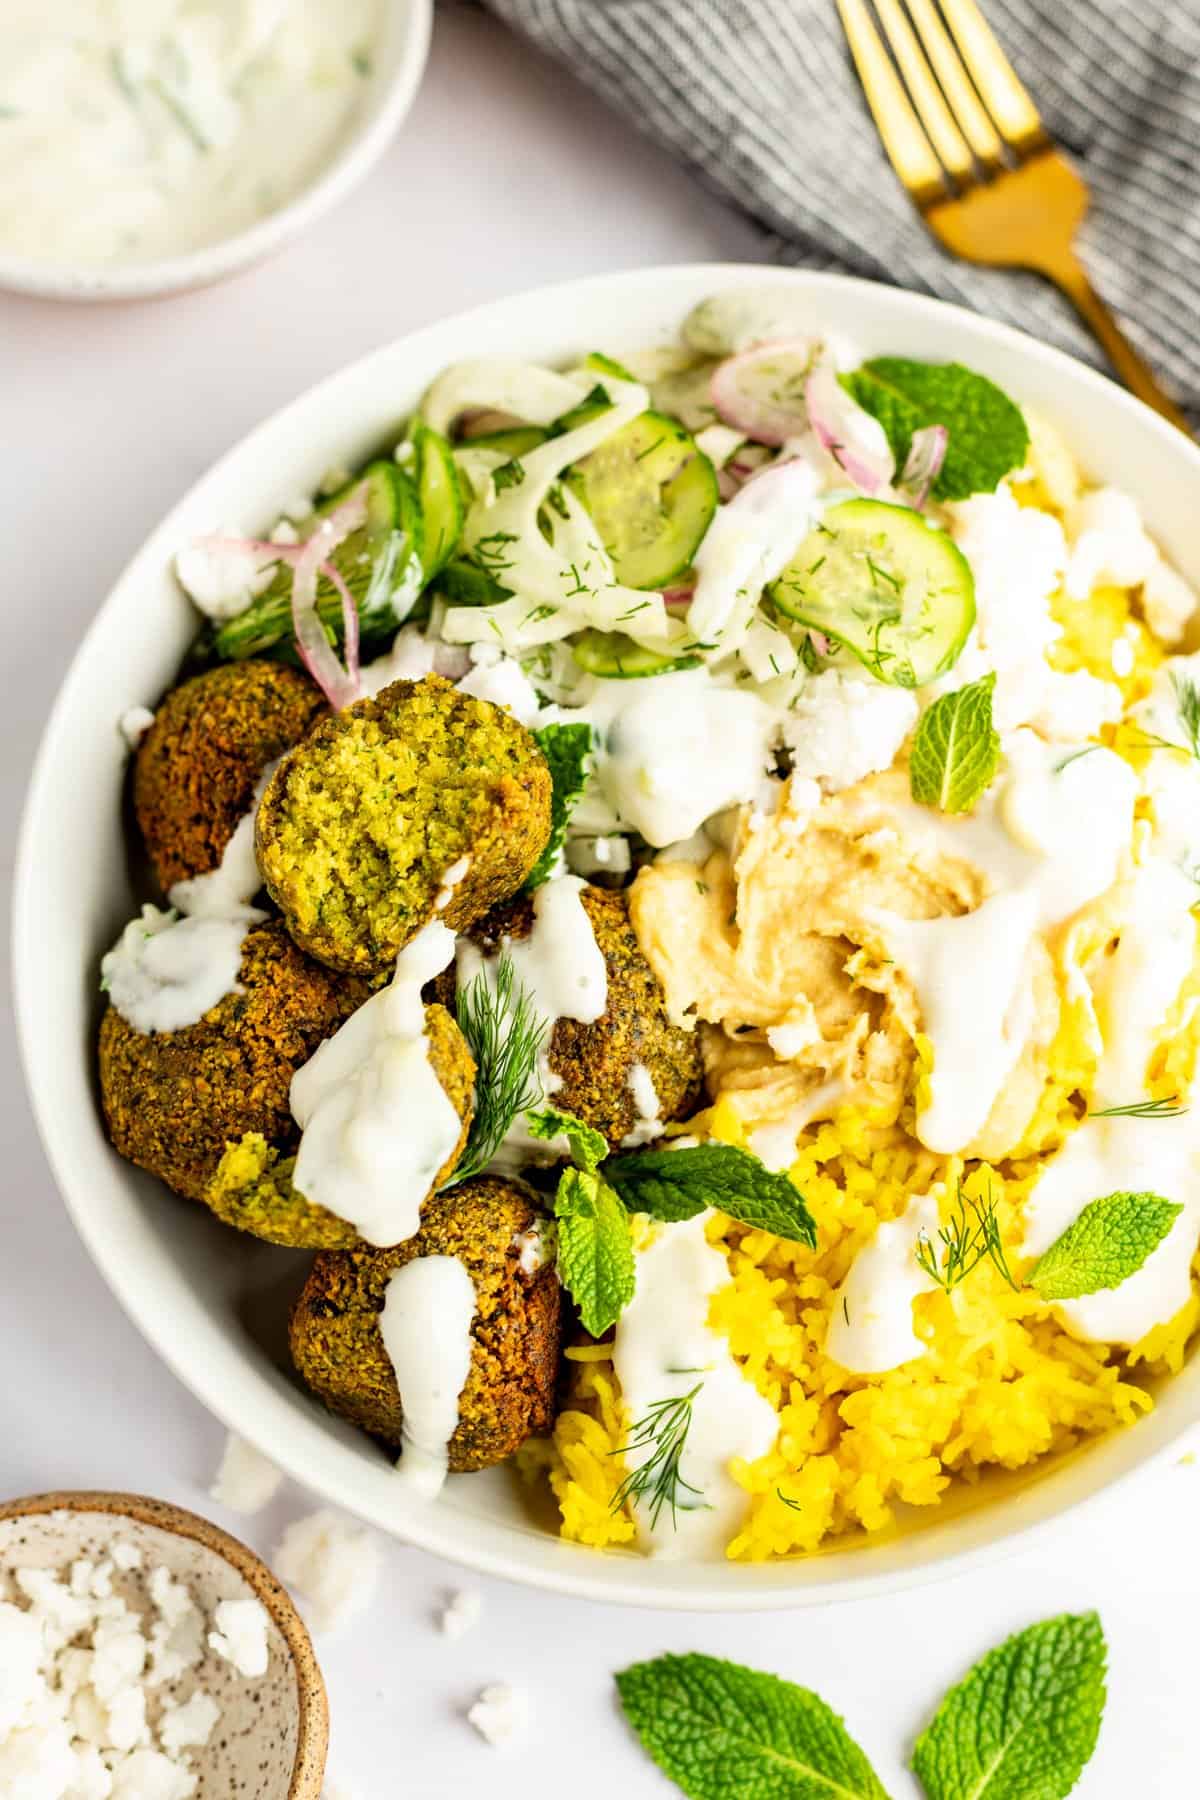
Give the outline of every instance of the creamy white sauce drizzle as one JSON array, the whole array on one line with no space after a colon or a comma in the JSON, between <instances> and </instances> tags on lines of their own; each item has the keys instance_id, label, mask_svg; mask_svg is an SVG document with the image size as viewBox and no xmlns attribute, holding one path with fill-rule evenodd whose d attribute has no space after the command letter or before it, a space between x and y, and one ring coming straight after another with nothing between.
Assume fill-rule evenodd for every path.
<instances>
[{"instance_id":1,"label":"creamy white sauce drizzle","mask_svg":"<svg viewBox=\"0 0 1200 1800\"><path fill-rule=\"evenodd\" d=\"M780 1120L757 1126L750 1135L748 1148L772 1172L786 1171L796 1159L798 1136L814 1120L830 1117L844 1095L844 1082L835 1078L815 1088Z\"/></svg>"},{"instance_id":2,"label":"creamy white sauce drizzle","mask_svg":"<svg viewBox=\"0 0 1200 1800\"><path fill-rule=\"evenodd\" d=\"M688 625L697 642L734 647L744 635L754 615L764 586L778 577L819 516L818 477L811 464L798 460L775 466L745 485L728 504L719 507L693 560L698 579L688 613Z\"/></svg>"},{"instance_id":3,"label":"creamy white sauce drizzle","mask_svg":"<svg viewBox=\"0 0 1200 1800\"><path fill-rule=\"evenodd\" d=\"M8 251L43 262L100 266L143 262L220 241L282 206L316 178L342 141L361 101L379 22L378 0L127 0L73 0L71 5L5 0L0 21L0 241Z\"/></svg>"},{"instance_id":4,"label":"creamy white sauce drizzle","mask_svg":"<svg viewBox=\"0 0 1200 1800\"><path fill-rule=\"evenodd\" d=\"M181 912L197 917L226 917L234 915L252 899L263 885L255 850L256 815L262 797L278 763L278 758L265 768L256 785L250 807L237 824L215 869L174 884L168 892L168 900Z\"/></svg>"},{"instance_id":5,"label":"creamy white sauce drizzle","mask_svg":"<svg viewBox=\"0 0 1200 1800\"><path fill-rule=\"evenodd\" d=\"M622 1140L622 1148L637 1148L657 1139L663 1132L660 1103L650 1070L642 1062L635 1062L630 1069L626 1084L632 1096L638 1121Z\"/></svg>"},{"instance_id":6,"label":"creamy white sauce drizzle","mask_svg":"<svg viewBox=\"0 0 1200 1800\"><path fill-rule=\"evenodd\" d=\"M454 935L437 920L424 927L399 954L392 983L361 1006L292 1078L291 1109L302 1132L294 1173L295 1187L309 1200L352 1224L367 1243L388 1247L411 1238L419 1228L420 1210L438 1173L452 1155L462 1125L431 1064L420 990L452 960Z\"/></svg>"},{"instance_id":7,"label":"creamy white sauce drizzle","mask_svg":"<svg viewBox=\"0 0 1200 1800\"><path fill-rule=\"evenodd\" d=\"M711 1296L731 1279L725 1257L704 1240L705 1214L685 1223L666 1225L651 1245L637 1254L637 1291L617 1323L612 1355L629 1427L635 1426L655 1403L699 1389L691 1405L691 1421L680 1464L681 1479L691 1487L679 1488L674 1516L668 1503L653 1525L645 1499L634 1502L640 1541L651 1553L670 1558L719 1557L745 1511L747 1497L727 1471L734 1457L753 1461L770 1451L778 1431L779 1418L735 1362L725 1338L706 1323ZM653 1449L625 1450L626 1467L638 1468Z\"/></svg>"},{"instance_id":8,"label":"creamy white sauce drizzle","mask_svg":"<svg viewBox=\"0 0 1200 1800\"><path fill-rule=\"evenodd\" d=\"M118 728L126 744L131 751L136 751L153 725L155 716L154 712L144 706L136 705L124 710L118 722Z\"/></svg>"},{"instance_id":9,"label":"creamy white sauce drizzle","mask_svg":"<svg viewBox=\"0 0 1200 1800\"><path fill-rule=\"evenodd\" d=\"M102 981L112 1005L135 1030L144 1033L177 1031L193 1025L229 994L238 990L243 938L249 926L267 915L245 907L237 917L179 917L146 904L139 917L127 925L116 945L101 960Z\"/></svg>"},{"instance_id":10,"label":"creamy white sauce drizzle","mask_svg":"<svg viewBox=\"0 0 1200 1800\"><path fill-rule=\"evenodd\" d=\"M442 1490L448 1470L448 1444L458 1423L458 1402L470 1370L473 1342L470 1330L478 1302L472 1278L459 1258L446 1255L417 1256L394 1272L388 1281L379 1322L384 1345L395 1373L403 1407L402 1450L396 1477L424 1498L434 1498Z\"/></svg>"},{"instance_id":11,"label":"creamy white sauce drizzle","mask_svg":"<svg viewBox=\"0 0 1200 1800\"><path fill-rule=\"evenodd\" d=\"M973 818L951 823L934 815L915 821L916 836L977 864L989 876L994 890L973 913L918 922L880 911L876 916L892 955L915 983L925 1031L934 1046L929 1100L918 1116L918 1135L928 1147L946 1155L964 1149L982 1129L1028 1033L1032 1002L1030 955L1035 935L1059 926L1112 886L1130 841L1137 782L1126 763L1102 747L1066 763L1063 751L1022 730L1005 741L1007 765ZM909 825L911 809L905 809L900 831Z\"/></svg>"},{"instance_id":12,"label":"creamy white sauce drizzle","mask_svg":"<svg viewBox=\"0 0 1200 1800\"><path fill-rule=\"evenodd\" d=\"M825 1348L828 1356L854 1373L875 1374L886 1372L924 1354L929 1346L915 1334L912 1302L936 1285L917 1262L917 1250L923 1236L937 1248L938 1204L936 1197L929 1195L911 1200L899 1218L881 1223L871 1241L860 1250L834 1298Z\"/></svg>"},{"instance_id":13,"label":"creamy white sauce drizzle","mask_svg":"<svg viewBox=\"0 0 1200 1800\"><path fill-rule=\"evenodd\" d=\"M444 871L439 889L434 901L434 912L444 911L453 898L455 891L468 873L471 863L470 855L464 855L458 859Z\"/></svg>"}]
</instances>

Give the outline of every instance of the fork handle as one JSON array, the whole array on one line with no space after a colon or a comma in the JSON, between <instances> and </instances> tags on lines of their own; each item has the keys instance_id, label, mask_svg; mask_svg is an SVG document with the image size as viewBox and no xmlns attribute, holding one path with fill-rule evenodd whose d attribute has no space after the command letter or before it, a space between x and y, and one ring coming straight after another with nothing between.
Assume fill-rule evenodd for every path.
<instances>
[{"instance_id":1,"label":"fork handle","mask_svg":"<svg viewBox=\"0 0 1200 1800\"><path fill-rule=\"evenodd\" d=\"M1190 437L1195 435L1185 415L1164 391L1148 365L1128 341L1105 304L1093 287L1084 268L1073 253L1069 253L1044 265L1044 271L1072 302L1103 348L1116 373L1127 388L1146 404Z\"/></svg>"}]
</instances>

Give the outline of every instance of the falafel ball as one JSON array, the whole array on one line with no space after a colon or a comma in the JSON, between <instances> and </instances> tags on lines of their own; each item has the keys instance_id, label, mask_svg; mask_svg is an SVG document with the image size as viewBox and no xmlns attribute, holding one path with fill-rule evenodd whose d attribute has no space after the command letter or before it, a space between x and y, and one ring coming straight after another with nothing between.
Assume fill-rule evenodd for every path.
<instances>
[{"instance_id":1,"label":"falafel ball","mask_svg":"<svg viewBox=\"0 0 1200 1800\"><path fill-rule=\"evenodd\" d=\"M319 724L275 771L257 813L257 853L264 880L298 944L332 967L361 972L380 971L435 913L452 930L462 930L520 887L550 835L552 783L548 765L532 735L499 706L460 693L447 681L432 675L418 682L400 680Z\"/></svg>"},{"instance_id":2,"label":"falafel ball","mask_svg":"<svg viewBox=\"0 0 1200 1800\"><path fill-rule=\"evenodd\" d=\"M295 1155L285 1155L258 1132L252 1132L229 1144L203 1197L212 1211L224 1222L272 1243L297 1248L320 1249L363 1248L365 1244L352 1224L309 1200L293 1186ZM466 1041L449 1011L433 1003L424 1009L429 1061L461 1121L461 1129L455 1148L430 1185L430 1195L449 1177L463 1153L473 1112L475 1065Z\"/></svg>"},{"instance_id":3,"label":"falafel ball","mask_svg":"<svg viewBox=\"0 0 1200 1800\"><path fill-rule=\"evenodd\" d=\"M293 1148L299 1136L288 1105L291 1076L370 994L365 981L335 974L304 956L277 920L250 927L243 941L238 989L226 995L195 1024L172 1032L141 1033L110 1005L100 1027L99 1070L102 1102L111 1140L121 1155L159 1178L184 1197L203 1201L228 1145L254 1132L281 1149Z\"/></svg>"},{"instance_id":4,"label":"falafel ball","mask_svg":"<svg viewBox=\"0 0 1200 1800\"><path fill-rule=\"evenodd\" d=\"M208 873L218 865L239 821L249 811L256 786L268 765L300 741L327 708L318 687L302 672L275 662L255 659L221 665L190 679L167 694L137 752L133 776L133 805L154 872L164 892L176 882Z\"/></svg>"},{"instance_id":5,"label":"falafel ball","mask_svg":"<svg viewBox=\"0 0 1200 1800\"><path fill-rule=\"evenodd\" d=\"M549 1099L556 1108L573 1113L602 1133L615 1150L642 1121L638 1101L645 1097L646 1075L652 1084L661 1123L688 1117L702 1101L703 1067L699 1034L674 1026L667 1016L660 982L641 950L630 919L626 892L585 885L579 893L605 963L608 982L606 1011L591 1024L561 1017L555 1024L548 1045L549 1068L560 1082ZM534 920L533 899L523 894L491 912L469 935L488 954L498 954L505 939L523 940L531 933ZM447 998L440 977L433 987L439 998Z\"/></svg>"},{"instance_id":6,"label":"falafel ball","mask_svg":"<svg viewBox=\"0 0 1200 1800\"><path fill-rule=\"evenodd\" d=\"M459 1400L459 1423L449 1443L449 1466L454 1472L477 1470L505 1460L530 1437L545 1434L553 1423L562 1331L561 1292L552 1257L530 1269L527 1250L543 1220L525 1191L512 1182L486 1176L470 1180L429 1202L418 1235L393 1249L318 1254L291 1317L290 1340L294 1362L302 1378L329 1408L398 1450L402 1443L402 1398L379 1324L390 1276L418 1256L435 1255L460 1257L475 1285L477 1304L470 1369Z\"/></svg>"}]
</instances>

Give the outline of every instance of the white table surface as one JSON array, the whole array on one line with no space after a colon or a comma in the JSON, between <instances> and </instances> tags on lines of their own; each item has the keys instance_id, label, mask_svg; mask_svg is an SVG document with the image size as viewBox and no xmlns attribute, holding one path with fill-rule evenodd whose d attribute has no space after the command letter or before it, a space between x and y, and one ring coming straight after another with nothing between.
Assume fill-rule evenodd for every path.
<instances>
[{"instance_id":1,"label":"white table surface","mask_svg":"<svg viewBox=\"0 0 1200 1800\"><path fill-rule=\"evenodd\" d=\"M6 869L39 727L86 620L137 543L193 478L263 415L345 361L442 314L549 279L656 262L754 257L756 235L555 69L533 58L482 14L441 12L430 68L414 113L378 171L335 215L275 261L219 288L165 302L87 310L0 297L0 403L5 459L2 511L6 718L1 763ZM412 1548L386 1544L382 1586L370 1613L345 1639L319 1643L334 1714L330 1772L361 1800L454 1795L481 1781L496 1800L562 1790L581 1800L669 1793L621 1726L610 1673L643 1656L695 1648L731 1656L814 1686L849 1722L895 1797L915 1795L906 1752L943 1690L984 1649L1024 1623L1063 1609L1100 1608L1111 1646L1110 1702L1099 1751L1076 1792L1086 1800L1195 1793L1200 1468L1173 1456L1067 1523L1048 1543L969 1576L882 1601L795 1614L701 1618L603 1608L474 1578ZM73 1485L140 1489L210 1512L268 1552L283 1522L313 1504L294 1488L255 1521L222 1516L205 1494L222 1449L222 1429L152 1356L88 1262L52 1184L26 1102L9 1024L1 1067L0 1496ZM498 1753L475 1738L462 1713L483 1682L517 1681L530 1693L534 1724L526 1744ZM457 1584L483 1591L483 1622L458 1644L433 1628L439 1598Z\"/></svg>"}]
</instances>

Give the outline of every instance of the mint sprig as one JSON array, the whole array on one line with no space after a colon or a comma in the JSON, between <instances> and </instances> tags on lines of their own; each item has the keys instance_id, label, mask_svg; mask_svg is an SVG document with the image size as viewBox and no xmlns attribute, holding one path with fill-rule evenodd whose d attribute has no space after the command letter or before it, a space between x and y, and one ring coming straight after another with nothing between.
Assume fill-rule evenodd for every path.
<instances>
[{"instance_id":1,"label":"mint sprig","mask_svg":"<svg viewBox=\"0 0 1200 1800\"><path fill-rule=\"evenodd\" d=\"M910 790L914 800L947 813L969 812L992 781L999 763L1000 741L993 724L992 707L995 674L991 674L939 698L924 713L918 725L910 758Z\"/></svg>"},{"instance_id":2,"label":"mint sprig","mask_svg":"<svg viewBox=\"0 0 1200 1800\"><path fill-rule=\"evenodd\" d=\"M863 1751L849 1736L841 1719L812 1691L720 1658L695 1653L663 1656L630 1666L615 1676L620 1701L627 1720L656 1764L692 1800L882 1800L888 1798Z\"/></svg>"},{"instance_id":3,"label":"mint sprig","mask_svg":"<svg viewBox=\"0 0 1200 1800\"><path fill-rule=\"evenodd\" d=\"M631 1212L645 1212L668 1223L692 1218L711 1206L750 1227L816 1247L816 1227L804 1199L786 1174L773 1172L748 1151L726 1144L710 1143L674 1150L648 1151L612 1158L604 1166L605 1177Z\"/></svg>"},{"instance_id":4,"label":"mint sprig","mask_svg":"<svg viewBox=\"0 0 1200 1800\"><path fill-rule=\"evenodd\" d=\"M599 1337L613 1325L634 1294L636 1282L635 1259L627 1214L616 1193L598 1174L569 1167L561 1176L553 1207L558 1224L558 1270L561 1281L573 1297L585 1329L594 1337Z\"/></svg>"},{"instance_id":5,"label":"mint sprig","mask_svg":"<svg viewBox=\"0 0 1200 1800\"><path fill-rule=\"evenodd\" d=\"M524 884L526 892L536 889L551 877L563 843L571 814L582 795L587 782L593 737L592 727L587 723L549 724L532 733L549 765L552 780L551 821L549 837Z\"/></svg>"},{"instance_id":6,"label":"mint sprig","mask_svg":"<svg viewBox=\"0 0 1200 1800\"><path fill-rule=\"evenodd\" d=\"M1065 1614L1034 1624L988 1653L944 1699L929 1727L916 1742L912 1765L930 1800L1065 1800L1095 1749L1105 1700L1106 1644L1098 1616L1090 1612L1078 1615Z\"/></svg>"},{"instance_id":7,"label":"mint sprig","mask_svg":"<svg viewBox=\"0 0 1200 1800\"><path fill-rule=\"evenodd\" d=\"M530 1136L539 1141L550 1141L565 1136L572 1159L583 1170L592 1174L608 1155L608 1144L603 1134L573 1114L551 1107L527 1112L524 1116L525 1128Z\"/></svg>"},{"instance_id":8,"label":"mint sprig","mask_svg":"<svg viewBox=\"0 0 1200 1800\"><path fill-rule=\"evenodd\" d=\"M945 457L931 492L941 500L962 500L974 493L994 491L1005 475L1024 464L1029 446L1028 429L1020 409L993 381L957 363L935 363L889 357L873 359L840 380L856 402L881 422L899 468L905 465L915 431L934 425L946 426L949 435Z\"/></svg>"},{"instance_id":9,"label":"mint sprig","mask_svg":"<svg viewBox=\"0 0 1200 1800\"><path fill-rule=\"evenodd\" d=\"M1167 1235L1183 1206L1152 1193L1119 1191L1092 1201L1041 1256L1029 1277L1029 1283L1043 1299L1056 1301L1076 1298L1118 1287L1138 1270Z\"/></svg>"}]
</instances>

